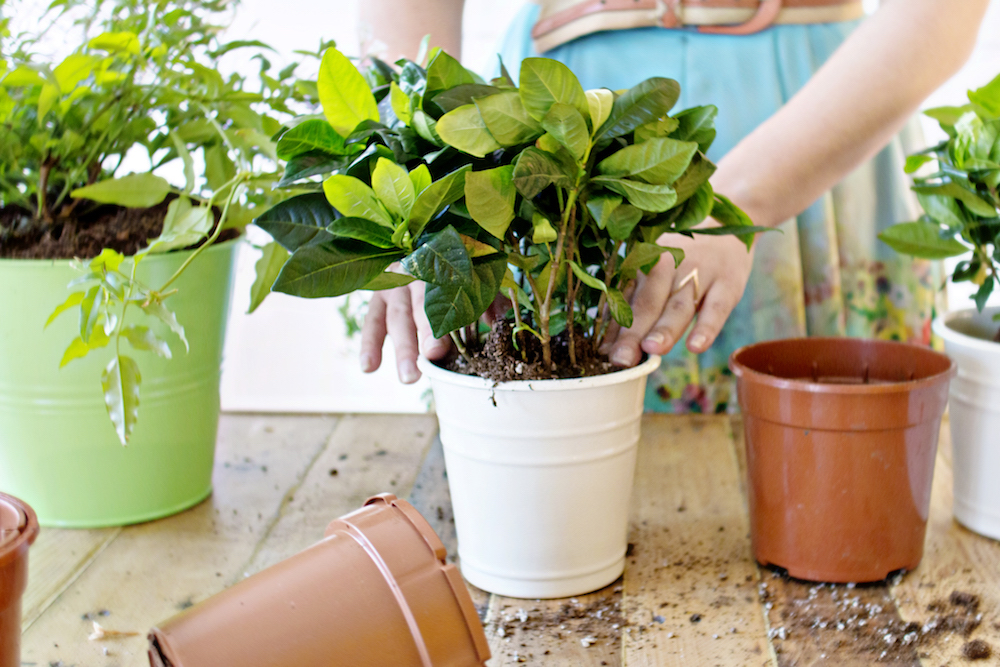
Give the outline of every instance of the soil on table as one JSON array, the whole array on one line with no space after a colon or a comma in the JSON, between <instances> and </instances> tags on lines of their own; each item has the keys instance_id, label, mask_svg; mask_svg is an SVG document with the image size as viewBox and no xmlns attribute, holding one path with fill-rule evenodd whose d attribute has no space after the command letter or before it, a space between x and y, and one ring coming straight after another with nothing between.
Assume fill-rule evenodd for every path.
<instances>
[{"instance_id":1,"label":"soil on table","mask_svg":"<svg viewBox=\"0 0 1000 667\"><path fill-rule=\"evenodd\" d=\"M0 259L89 259L98 255L103 248L110 248L126 255L133 255L161 233L168 206L174 195L157 206L141 209L132 209L109 205L98 206L75 217L71 223L59 222L46 231L25 234L5 233L5 230L18 230L30 214L19 207L0 208ZM235 238L240 234L231 228L220 235L219 243ZM216 222L221 213L215 210Z\"/></svg>"},{"instance_id":2,"label":"soil on table","mask_svg":"<svg viewBox=\"0 0 1000 667\"><path fill-rule=\"evenodd\" d=\"M578 329L575 338L576 365L570 362L568 329L551 339L551 350L554 369L548 370L543 362L541 343L529 332L521 332L518 337L519 349L515 348L511 332L514 327L513 321L497 320L480 346L467 348L468 360L458 354L443 366L448 370L468 375L475 375L498 383L519 380L561 379L598 376L622 369L610 362L607 356L594 349L591 341L583 336L582 330Z\"/></svg>"}]
</instances>

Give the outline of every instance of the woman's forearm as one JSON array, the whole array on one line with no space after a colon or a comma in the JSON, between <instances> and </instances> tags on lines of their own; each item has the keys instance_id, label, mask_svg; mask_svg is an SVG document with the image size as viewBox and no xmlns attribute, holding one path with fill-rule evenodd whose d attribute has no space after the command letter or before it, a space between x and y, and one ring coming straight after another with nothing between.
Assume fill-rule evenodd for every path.
<instances>
[{"instance_id":1,"label":"woman's forearm","mask_svg":"<svg viewBox=\"0 0 1000 667\"><path fill-rule=\"evenodd\" d=\"M420 43L425 35L430 35L430 46L438 46L457 58L461 58L461 34L464 0L364 0L360 5L360 21L362 45L374 55L379 55L390 62L402 57L413 59L417 56ZM381 44L386 50L379 54Z\"/></svg>"},{"instance_id":2,"label":"woman's forearm","mask_svg":"<svg viewBox=\"0 0 1000 667\"><path fill-rule=\"evenodd\" d=\"M783 108L734 147L720 162L712 184L744 208L756 224L774 226L800 213L821 195L885 145L929 95L957 71L970 55L989 0L890 0L860 26L812 78Z\"/></svg>"}]
</instances>

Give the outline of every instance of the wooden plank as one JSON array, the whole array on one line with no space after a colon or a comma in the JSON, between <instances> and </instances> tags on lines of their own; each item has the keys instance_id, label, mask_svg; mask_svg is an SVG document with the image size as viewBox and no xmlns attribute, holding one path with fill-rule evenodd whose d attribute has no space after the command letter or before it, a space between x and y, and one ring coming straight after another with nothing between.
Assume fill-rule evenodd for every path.
<instances>
[{"instance_id":1,"label":"wooden plank","mask_svg":"<svg viewBox=\"0 0 1000 667\"><path fill-rule=\"evenodd\" d=\"M110 528L91 530L77 530L42 528L35 544L31 547L29 559L29 580L31 584L22 599L22 630L28 629L68 586L72 584L93 561L121 532L121 528Z\"/></svg>"},{"instance_id":2,"label":"wooden plank","mask_svg":"<svg viewBox=\"0 0 1000 667\"><path fill-rule=\"evenodd\" d=\"M40 665L113 665L119 667L147 665L145 633L155 623L220 590L238 577L257 544L279 518L284 499L299 486L328 441L338 420L330 417L226 416L221 420L214 478L215 490L211 499L188 511L163 520L126 528L26 631L23 637L22 662ZM139 636L93 643L86 638L92 630L92 618L112 630L139 632Z\"/></svg>"},{"instance_id":3,"label":"wooden plank","mask_svg":"<svg viewBox=\"0 0 1000 667\"><path fill-rule=\"evenodd\" d=\"M627 667L653 665L729 665L766 666L771 664L761 605L757 596L758 574L750 554L747 517L731 430L726 416L683 416L649 415L644 419L633 504L631 543L635 545L625 571L624 606L628 622L623 641L624 663Z\"/></svg>"},{"instance_id":4,"label":"wooden plank","mask_svg":"<svg viewBox=\"0 0 1000 667\"><path fill-rule=\"evenodd\" d=\"M923 664L934 667L946 664L963 664L962 648L968 641L978 639L990 645L995 660L1000 651L1000 542L975 534L954 521L951 508L952 492L951 443L949 430L946 422L942 429L932 494L924 556L920 566L891 589L904 619L924 626L937 620L936 625L921 642L919 649ZM969 594L979 601L977 605L961 594ZM949 625L952 631L941 631ZM965 629L970 630L968 638L964 634ZM953 600L966 603L955 605Z\"/></svg>"},{"instance_id":5,"label":"wooden plank","mask_svg":"<svg viewBox=\"0 0 1000 667\"><path fill-rule=\"evenodd\" d=\"M252 574L296 553L322 539L327 525L335 518L361 507L370 496L388 491L404 498L410 493L422 460L429 448L436 431L436 420L434 415L350 415L342 418L326 447L295 492L287 497L281 507L279 519L264 538L243 569Z\"/></svg>"}]
</instances>

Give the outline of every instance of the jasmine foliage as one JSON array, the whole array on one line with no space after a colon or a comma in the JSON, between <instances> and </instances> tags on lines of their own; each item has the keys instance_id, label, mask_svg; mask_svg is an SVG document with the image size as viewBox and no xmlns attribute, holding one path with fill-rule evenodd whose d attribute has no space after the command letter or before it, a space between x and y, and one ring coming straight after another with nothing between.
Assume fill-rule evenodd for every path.
<instances>
[{"instance_id":1,"label":"jasmine foliage","mask_svg":"<svg viewBox=\"0 0 1000 667\"><path fill-rule=\"evenodd\" d=\"M981 312L997 284L1000 265L1000 94L1000 75L984 87L968 92L969 103L959 107L943 107L927 110L925 114L936 120L948 135L948 139L908 158L905 167L907 173L918 173L913 186L924 212L919 221L895 224L879 237L898 252L916 257L931 259L970 255L958 263L952 277L954 282L972 282L980 287L973 299Z\"/></svg>"},{"instance_id":2,"label":"jasmine foliage","mask_svg":"<svg viewBox=\"0 0 1000 667\"><path fill-rule=\"evenodd\" d=\"M125 354L126 346L170 358L170 345L161 337L171 332L187 348L184 331L166 304L173 282L203 249L217 240L224 228L242 229L257 214L256 207L274 203L270 188L282 177L275 170L277 144L271 137L282 129L281 120L293 116L290 106L316 97L315 84L295 79L295 65L273 73L267 46L258 42L223 42L218 38L234 4L216 0L54 0L43 19L62 32L83 36L80 45L61 61L50 62L36 54L37 35L10 33L0 0L0 205L6 213L0 226L0 243L46 235L72 248L82 215L104 204L146 209L170 199L161 235L130 259L109 248L91 261L77 263L83 275L69 287L74 290L52 317L72 309L79 313L80 333L67 348L62 365L108 346L113 352L101 379L107 408L119 439L125 444L136 424L141 376L137 363ZM176 274L156 288L139 283L135 269L147 255L198 246ZM258 89L240 75L222 76L218 61L230 53L260 62ZM122 174L121 164L130 151L145 152L152 167L148 173ZM183 185L174 185L154 172L174 163L184 175ZM132 317L144 313L148 326L132 323ZM269 254L269 266L280 264L280 257Z\"/></svg>"},{"instance_id":3,"label":"jasmine foliage","mask_svg":"<svg viewBox=\"0 0 1000 667\"><path fill-rule=\"evenodd\" d=\"M598 345L612 319L629 327L633 315L624 295L641 271L648 273L665 252L678 264L684 253L659 244L663 233L700 234L699 224L716 211L722 224L710 232L741 235L749 245L758 230L734 204L714 193L708 179L716 167L703 155L713 140L715 107L701 107L669 115L680 93L676 81L654 77L626 91L584 90L567 66L550 59L530 58L522 63L518 88L504 67L500 77L486 82L443 51L433 50L426 65L401 59L394 67L376 60L364 74L333 48L323 56L318 85L324 116L291 123L278 139L278 156L287 162L282 185L316 191L288 199L255 220L290 254L270 286L275 291L312 298L394 287L416 279L427 282L425 309L435 336L452 335L464 350L456 331L466 328L466 343L477 334L472 326L500 294L513 303L514 345L526 334L540 339L546 365L551 368L551 339L570 323L570 356L575 355L575 336L584 335Z\"/></svg>"}]
</instances>

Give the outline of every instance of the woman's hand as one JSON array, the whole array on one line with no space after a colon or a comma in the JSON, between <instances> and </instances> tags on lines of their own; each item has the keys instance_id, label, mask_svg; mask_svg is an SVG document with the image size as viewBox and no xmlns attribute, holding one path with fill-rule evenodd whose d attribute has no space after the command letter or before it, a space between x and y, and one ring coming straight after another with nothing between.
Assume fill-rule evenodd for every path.
<instances>
[{"instance_id":1,"label":"woman's hand","mask_svg":"<svg viewBox=\"0 0 1000 667\"><path fill-rule=\"evenodd\" d=\"M701 354L711 346L726 320L743 295L753 263L753 254L739 238L732 236L701 236L694 239L671 233L658 239L661 245L681 248L686 253L683 262L676 269L669 254L665 254L648 275L639 274L631 300L634 317L631 328L621 330L615 322L610 326L601 350L609 355L613 363L622 366L633 366L639 362L643 351L652 354L665 354L679 341L691 322L697 317L697 322L687 340L687 347L692 352Z\"/></svg>"},{"instance_id":2,"label":"woman's hand","mask_svg":"<svg viewBox=\"0 0 1000 667\"><path fill-rule=\"evenodd\" d=\"M415 382L421 377L416 362L419 352L432 361L447 356L451 346L450 338L435 339L424 311L425 282L416 281L408 285L388 290L374 292L362 328L360 362L361 370L366 373L374 372L381 365L383 344L387 335L392 339L395 347L398 376L401 382L408 385Z\"/></svg>"}]
</instances>

